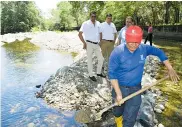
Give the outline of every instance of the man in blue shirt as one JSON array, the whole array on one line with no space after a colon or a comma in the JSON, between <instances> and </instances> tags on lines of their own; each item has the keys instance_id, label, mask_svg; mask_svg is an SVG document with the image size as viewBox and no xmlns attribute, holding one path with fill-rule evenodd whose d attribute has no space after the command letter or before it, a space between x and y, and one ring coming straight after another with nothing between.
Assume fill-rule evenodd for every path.
<instances>
[{"instance_id":1,"label":"man in blue shirt","mask_svg":"<svg viewBox=\"0 0 182 127\"><path fill-rule=\"evenodd\" d=\"M147 45L141 44L142 36L143 36L143 32L141 28L137 26L130 26L126 31L126 44L122 44L116 47L112 52L109 61L109 72L108 70L110 80L113 87L112 95L114 103L115 101L119 103L122 99L123 98L141 89L141 81L143 73L144 68L145 60L148 55L153 55L158 56L163 63L164 63L168 70L169 76L171 77L172 81L176 82L180 79L179 78L175 71L172 67L163 51L155 47L154 47ZM113 108L113 112L117 126L118 127L133 127L141 104L141 95L137 95L124 103L120 106L117 106Z\"/></svg>"}]
</instances>

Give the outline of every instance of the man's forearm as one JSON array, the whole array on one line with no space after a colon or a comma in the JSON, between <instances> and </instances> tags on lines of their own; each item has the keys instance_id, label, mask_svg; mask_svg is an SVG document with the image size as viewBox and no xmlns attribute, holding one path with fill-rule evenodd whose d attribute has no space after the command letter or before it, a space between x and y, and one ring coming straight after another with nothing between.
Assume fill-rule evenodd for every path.
<instances>
[{"instance_id":1,"label":"man's forearm","mask_svg":"<svg viewBox=\"0 0 182 127\"><path fill-rule=\"evenodd\" d=\"M78 35L80 39L82 42L83 43L85 43L85 41L81 33L78 34Z\"/></svg>"},{"instance_id":2,"label":"man's forearm","mask_svg":"<svg viewBox=\"0 0 182 127\"><path fill-rule=\"evenodd\" d=\"M167 60L163 61L163 62L168 70L172 68L171 64L170 64L169 60Z\"/></svg>"},{"instance_id":3,"label":"man's forearm","mask_svg":"<svg viewBox=\"0 0 182 127\"><path fill-rule=\"evenodd\" d=\"M169 61L170 60L167 60L163 61L163 62L168 70L168 73L171 79L175 84L176 82L177 84L178 80L180 80L180 79L176 72L171 65Z\"/></svg>"},{"instance_id":4,"label":"man's forearm","mask_svg":"<svg viewBox=\"0 0 182 127\"><path fill-rule=\"evenodd\" d=\"M117 96L122 96L122 95L121 91L119 87L118 80L114 79L113 80L112 78L111 83L115 91Z\"/></svg>"}]
</instances>

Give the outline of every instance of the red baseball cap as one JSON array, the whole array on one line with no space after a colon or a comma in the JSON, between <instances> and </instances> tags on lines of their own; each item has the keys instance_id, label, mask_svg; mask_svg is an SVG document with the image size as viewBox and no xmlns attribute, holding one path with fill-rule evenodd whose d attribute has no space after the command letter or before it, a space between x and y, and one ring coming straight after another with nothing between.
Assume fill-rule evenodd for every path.
<instances>
[{"instance_id":1,"label":"red baseball cap","mask_svg":"<svg viewBox=\"0 0 182 127\"><path fill-rule=\"evenodd\" d=\"M129 43L133 43L131 42L136 43L141 43L143 35L143 33L142 29L138 26L131 26L127 28L126 33L126 42Z\"/></svg>"}]
</instances>

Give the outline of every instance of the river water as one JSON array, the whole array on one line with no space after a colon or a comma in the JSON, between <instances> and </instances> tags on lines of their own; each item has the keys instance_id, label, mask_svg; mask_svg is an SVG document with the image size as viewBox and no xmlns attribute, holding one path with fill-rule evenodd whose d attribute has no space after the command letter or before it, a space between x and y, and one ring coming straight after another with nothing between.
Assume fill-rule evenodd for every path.
<instances>
[{"instance_id":1,"label":"river water","mask_svg":"<svg viewBox=\"0 0 182 127\"><path fill-rule=\"evenodd\" d=\"M74 119L74 111L61 112L48 106L42 99L35 97L35 93L40 90L34 86L41 84L42 86L50 76L50 75L55 74L56 70L64 66L67 66L73 63L73 58L71 54L67 53L62 53L55 51L45 49L41 49L33 51L26 51L28 52L20 51L15 51L11 48L1 47L1 105L1 109L2 113L1 118L2 127L24 127L31 126L42 127L76 127L81 125L76 123Z\"/></svg>"}]
</instances>

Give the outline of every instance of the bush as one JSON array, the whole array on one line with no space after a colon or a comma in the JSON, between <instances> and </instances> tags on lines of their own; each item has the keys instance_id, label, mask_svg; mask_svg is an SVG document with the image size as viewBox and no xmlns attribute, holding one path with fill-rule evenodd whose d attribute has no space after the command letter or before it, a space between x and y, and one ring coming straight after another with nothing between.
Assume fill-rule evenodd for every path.
<instances>
[{"instance_id":1,"label":"bush","mask_svg":"<svg viewBox=\"0 0 182 127\"><path fill-rule=\"evenodd\" d=\"M40 28L36 26L35 28L34 26L31 30L31 32L37 32L42 30Z\"/></svg>"}]
</instances>

